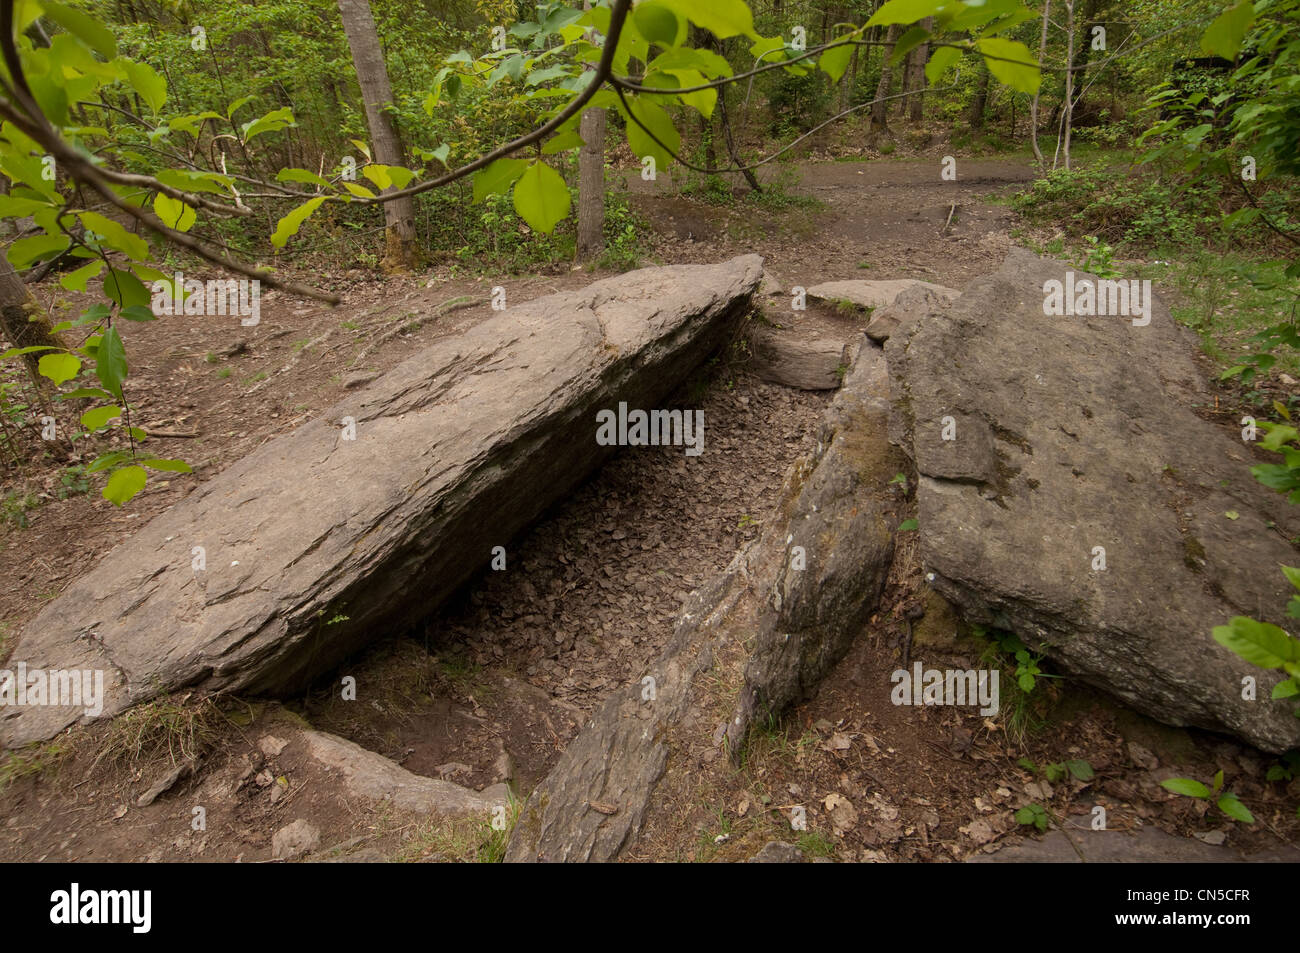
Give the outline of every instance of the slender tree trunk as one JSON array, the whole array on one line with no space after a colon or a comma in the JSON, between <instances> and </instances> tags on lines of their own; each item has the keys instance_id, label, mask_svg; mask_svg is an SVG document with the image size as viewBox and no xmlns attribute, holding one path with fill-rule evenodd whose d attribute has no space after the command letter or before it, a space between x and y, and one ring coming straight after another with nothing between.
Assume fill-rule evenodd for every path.
<instances>
[{"instance_id":1,"label":"slender tree trunk","mask_svg":"<svg viewBox=\"0 0 1300 953\"><path fill-rule=\"evenodd\" d=\"M1074 56L1074 0L1064 0L1067 13L1067 31L1066 82L1061 121L1062 129L1058 134L1057 149L1054 155L1053 169L1055 169L1063 148L1064 168L1070 171L1070 147L1072 127L1074 80L1073 64Z\"/></svg>"},{"instance_id":2,"label":"slender tree trunk","mask_svg":"<svg viewBox=\"0 0 1300 953\"><path fill-rule=\"evenodd\" d=\"M988 98L990 82L990 73L982 59L979 66L980 72L975 93L970 108L969 123L973 131L980 131L983 127Z\"/></svg>"},{"instance_id":3,"label":"slender tree trunk","mask_svg":"<svg viewBox=\"0 0 1300 953\"><path fill-rule=\"evenodd\" d=\"M13 347L51 346L61 349L64 345L52 331L50 323L29 291L4 254L0 252L0 335ZM24 361L34 382L41 388L45 379L38 375L37 368L42 352L23 355Z\"/></svg>"},{"instance_id":4,"label":"slender tree trunk","mask_svg":"<svg viewBox=\"0 0 1300 953\"><path fill-rule=\"evenodd\" d=\"M1045 159L1041 151L1038 141L1039 122L1038 117L1039 93L1035 92L1031 98L1030 119L1030 134L1032 148L1038 164L1041 169L1045 163ZM1044 4L1038 61L1040 71L1043 64L1046 51L1051 0L1044 0Z\"/></svg>"},{"instance_id":5,"label":"slender tree trunk","mask_svg":"<svg viewBox=\"0 0 1300 953\"><path fill-rule=\"evenodd\" d=\"M877 88L871 114L873 131L887 131L888 97L892 88L892 69L890 60L895 44L901 33L901 25L895 24L889 27L883 54L880 79Z\"/></svg>"},{"instance_id":6,"label":"slender tree trunk","mask_svg":"<svg viewBox=\"0 0 1300 953\"><path fill-rule=\"evenodd\" d=\"M739 167L744 165L735 145L727 109L726 98L727 92L731 84L718 88L718 96L716 110L719 114L724 141L733 165ZM741 172L753 191L757 193L762 191L760 184L752 170L741 167Z\"/></svg>"},{"instance_id":7,"label":"slender tree trunk","mask_svg":"<svg viewBox=\"0 0 1300 953\"><path fill-rule=\"evenodd\" d=\"M603 249L604 195L605 191L604 172L604 152L607 120L605 108L594 108L584 111L580 125L580 134L584 142L579 152L579 192L576 251L579 261L589 261L597 257ZM590 9L590 0L584 0L584 9Z\"/></svg>"},{"instance_id":8,"label":"slender tree trunk","mask_svg":"<svg viewBox=\"0 0 1300 953\"><path fill-rule=\"evenodd\" d=\"M926 85L925 68L928 58L928 51L929 47L928 42L921 44L913 50L909 56L909 70L910 74L909 87L911 94L908 101L910 110L909 118L913 122L921 122L924 90ZM927 30L933 30L933 17L928 17L920 24Z\"/></svg>"},{"instance_id":9,"label":"slender tree trunk","mask_svg":"<svg viewBox=\"0 0 1300 953\"><path fill-rule=\"evenodd\" d=\"M388 73L368 0L337 0L341 17L358 78L373 146L374 159L380 164L400 166L405 164L404 151L398 132L386 108L392 104L393 98ZM386 237L386 252L383 265L387 271L404 271L417 267L419 257L416 238L414 200L409 197L385 203Z\"/></svg>"}]
</instances>

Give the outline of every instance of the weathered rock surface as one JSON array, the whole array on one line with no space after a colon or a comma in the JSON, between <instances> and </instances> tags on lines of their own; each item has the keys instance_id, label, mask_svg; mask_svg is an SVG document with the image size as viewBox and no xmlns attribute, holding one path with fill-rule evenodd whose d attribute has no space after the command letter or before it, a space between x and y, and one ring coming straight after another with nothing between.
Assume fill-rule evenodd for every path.
<instances>
[{"instance_id":1,"label":"weathered rock surface","mask_svg":"<svg viewBox=\"0 0 1300 953\"><path fill-rule=\"evenodd\" d=\"M838 338L806 335L795 329L780 329L755 323L748 332L752 358L747 369L763 380L805 390L830 390L840 386L842 376L852 360L851 345Z\"/></svg>"},{"instance_id":2,"label":"weathered rock surface","mask_svg":"<svg viewBox=\"0 0 1300 953\"><path fill-rule=\"evenodd\" d=\"M495 784L478 793L454 783L413 774L389 759L338 736L315 730L304 730L301 735L312 758L328 769L339 772L347 791L352 795L377 802L387 800L400 810L447 815L480 814L485 820L490 819L493 810L508 803L508 786L503 783Z\"/></svg>"},{"instance_id":3,"label":"weathered rock surface","mask_svg":"<svg viewBox=\"0 0 1300 953\"><path fill-rule=\"evenodd\" d=\"M1064 279L1068 266L1015 250L997 273L974 282L945 310L904 325L885 345L896 410L890 433L916 460L922 558L934 586L969 619L1016 632L1031 646L1042 644L1060 667L1162 722L1231 733L1265 750L1279 752L1300 744L1300 725L1287 704L1268 698L1278 676L1250 665L1211 640L1210 629L1237 614L1282 622L1289 588L1278 566L1297 563L1297 553L1285 540L1300 531L1300 521L1282 497L1257 484L1248 472L1253 456L1238 438L1195 415L1190 406L1210 403L1194 360L1195 343L1157 299L1147 326L1134 326L1128 317L1044 317L1044 281ZM1245 676L1258 678L1258 701L1242 699ZM955 426L955 439L943 440L945 424Z\"/></svg>"},{"instance_id":4,"label":"weathered rock surface","mask_svg":"<svg viewBox=\"0 0 1300 953\"><path fill-rule=\"evenodd\" d=\"M1173 836L1153 827L1147 827L1131 833L1077 829L1068 834L1055 829L1040 839L1031 839L966 859L967 863L1268 863L1300 863L1300 849L1285 844L1247 855L1227 845L1213 846L1191 838Z\"/></svg>"},{"instance_id":5,"label":"weathered rock surface","mask_svg":"<svg viewBox=\"0 0 1300 953\"><path fill-rule=\"evenodd\" d=\"M844 655L877 605L893 555L893 535L897 522L888 483L904 463L888 441L889 414L887 366L880 348L864 346L822 422L818 452L793 479L798 488L778 536L762 544L779 551L774 580L762 609L738 704L727 730L732 755L738 758L752 723L809 696L821 679Z\"/></svg>"},{"instance_id":6,"label":"weathered rock surface","mask_svg":"<svg viewBox=\"0 0 1300 953\"><path fill-rule=\"evenodd\" d=\"M272 837L272 857L278 860L294 860L318 848L320 844L321 837L319 829L304 819L299 818L277 831Z\"/></svg>"},{"instance_id":7,"label":"weathered rock surface","mask_svg":"<svg viewBox=\"0 0 1300 953\"><path fill-rule=\"evenodd\" d=\"M956 297L958 292L919 281L915 286L902 290L891 303L873 311L866 329L866 336L877 343L882 343L895 333L902 322L916 320L926 314L943 309L945 305Z\"/></svg>"},{"instance_id":8,"label":"weathered rock surface","mask_svg":"<svg viewBox=\"0 0 1300 953\"><path fill-rule=\"evenodd\" d=\"M595 444L595 411L625 400L630 408L655 409L730 333L762 276L761 258L752 254L718 265L645 269L596 282L588 288L517 305L453 338L441 340L296 431L269 443L200 487L103 559L28 625L11 658L32 667L105 670L105 715L181 686L261 692L297 691L379 633L426 613L490 560L492 546L502 545L595 469L614 449ZM50 736L83 716L83 708L7 707L0 715L0 745L12 746ZM191 569L194 547L204 547L206 570Z\"/></svg>"},{"instance_id":9,"label":"weathered rock surface","mask_svg":"<svg viewBox=\"0 0 1300 953\"><path fill-rule=\"evenodd\" d=\"M862 280L853 279L823 283L807 288L808 298L834 303L845 300L861 308L882 308L892 304L903 292L917 288L923 288L948 299L956 298L961 292L934 283L913 279L877 280Z\"/></svg>"},{"instance_id":10,"label":"weathered rock surface","mask_svg":"<svg viewBox=\"0 0 1300 953\"><path fill-rule=\"evenodd\" d=\"M778 512L758 539L739 552L719 578L692 596L680 618L672 640L643 681L616 690L573 742L526 803L507 849L508 862L615 860L634 843L644 824L651 799L672 758L682 754L681 730L693 745L742 744L752 718L781 709L807 691L846 650L862 617L875 607L892 552L892 521L885 515L884 489L903 458L887 444L888 405L881 399L888 387L883 356L875 347L865 346L823 423L821 451L788 475ZM729 724L703 724L703 714L692 709L693 688L719 654L740 644L753 648L739 708ZM788 570L792 544L805 546L806 570Z\"/></svg>"},{"instance_id":11,"label":"weathered rock surface","mask_svg":"<svg viewBox=\"0 0 1300 953\"><path fill-rule=\"evenodd\" d=\"M753 856L747 859L745 863L803 863L807 862L803 853L797 845L781 841L769 841Z\"/></svg>"}]
</instances>

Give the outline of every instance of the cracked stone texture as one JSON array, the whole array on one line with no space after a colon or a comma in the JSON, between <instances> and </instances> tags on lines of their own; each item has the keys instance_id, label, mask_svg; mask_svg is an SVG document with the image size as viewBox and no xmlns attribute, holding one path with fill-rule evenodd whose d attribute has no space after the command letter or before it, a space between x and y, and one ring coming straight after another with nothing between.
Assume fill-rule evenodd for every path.
<instances>
[{"instance_id":1,"label":"cracked stone texture","mask_svg":"<svg viewBox=\"0 0 1300 953\"><path fill-rule=\"evenodd\" d=\"M302 736L311 757L327 768L339 772L349 793L374 801L388 800L397 808L414 812L447 815L480 814L484 821L490 821L496 808L507 804L509 791L507 784L498 782L479 793L451 782L416 775L383 756L337 736L316 730L303 730Z\"/></svg>"},{"instance_id":2,"label":"cracked stone texture","mask_svg":"<svg viewBox=\"0 0 1300 953\"><path fill-rule=\"evenodd\" d=\"M515 306L457 336L444 338L287 436L273 440L212 479L118 547L41 612L26 628L11 658L32 668L105 669L105 716L179 687L273 693L297 691L377 636L432 610L546 508L592 472L614 449L595 443L595 411L625 400L631 408L657 408L730 334L762 277L762 258L749 254L718 265L687 265L639 270ZM7 706L0 715L0 745L11 747L51 736L84 716L81 708ZM191 569L191 550L200 545L206 550L206 570ZM344 440L344 417L354 419L356 440Z\"/></svg>"},{"instance_id":3,"label":"cracked stone texture","mask_svg":"<svg viewBox=\"0 0 1300 953\"><path fill-rule=\"evenodd\" d=\"M1250 477L1253 454L1229 432L1194 415L1191 406L1211 403L1193 356L1197 342L1156 298L1148 326L1134 326L1128 317L1044 316L1044 281L1063 280L1071 266L1014 249L998 272L972 282L952 304L909 321L885 344L895 408L890 435L915 460L922 559L936 589L973 621L1016 632L1031 647L1041 644L1059 667L1160 721L1232 734L1266 751L1281 752L1300 744L1300 723L1288 703L1269 699L1279 674L1252 666L1212 640L1209 629L1242 614L1281 624L1290 588L1278 567L1297 563L1297 552L1285 540L1300 531L1297 509ZM1258 701L1242 699L1242 679L1258 679ZM1094 570L1095 547L1104 547L1105 570ZM955 424L955 440L943 440L944 424Z\"/></svg>"},{"instance_id":4,"label":"cracked stone texture","mask_svg":"<svg viewBox=\"0 0 1300 953\"><path fill-rule=\"evenodd\" d=\"M1300 850L1288 844L1247 855L1226 844L1214 846L1196 839L1171 835L1152 826L1131 833L1075 829L1068 836L1060 830L1053 830L1040 839L1030 839L967 858L966 863L1294 863L1300 860Z\"/></svg>"},{"instance_id":5,"label":"cracked stone texture","mask_svg":"<svg viewBox=\"0 0 1300 953\"><path fill-rule=\"evenodd\" d=\"M670 759L692 744L719 747L726 738L737 752L753 719L782 709L806 694L847 649L864 619L876 606L892 554L892 521L886 517L885 488L903 460L887 440L888 381L882 352L864 344L838 396L822 419L818 452L796 464L786 478L776 515L758 538L739 551L722 574L691 597L678 622L673 639L647 674L654 678L654 697L649 699L640 682L618 688L569 746L524 806L507 848L508 862L603 862L617 859L635 843ZM739 705L732 720L713 729L692 706L692 687L725 647L739 643L751 652ZM787 570L792 544L806 547L807 568Z\"/></svg>"}]
</instances>

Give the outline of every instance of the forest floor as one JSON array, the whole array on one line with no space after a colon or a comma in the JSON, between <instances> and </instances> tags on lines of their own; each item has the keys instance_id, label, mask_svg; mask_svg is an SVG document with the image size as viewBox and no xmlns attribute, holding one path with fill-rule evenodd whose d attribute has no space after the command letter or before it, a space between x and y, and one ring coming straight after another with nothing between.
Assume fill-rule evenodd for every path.
<instances>
[{"instance_id":1,"label":"forest floor","mask_svg":"<svg viewBox=\"0 0 1300 953\"><path fill-rule=\"evenodd\" d=\"M634 680L665 645L684 598L719 572L768 517L786 469L815 444L816 424L830 397L761 382L746 372L743 348L710 363L708 384L678 398L704 407L710 423L709 452L690 468L669 448L624 452L510 547L517 571L477 580L413 631L390 634L301 699L204 702L182 696L111 724L86 726L0 765L0 860L267 860L273 832L300 816L321 830L323 846L405 859L495 859L501 846L484 825L460 829L358 800L302 752L296 733L305 721L384 754L413 772L481 788L509 774L521 798L543 777L612 686ZM1114 831L1150 825L1251 852L1297 841L1296 786L1264 781L1272 759L1222 738L1160 726L1076 685L1054 683L989 720L965 710L896 708L888 704L889 672L897 667L907 610L923 603L913 657L938 666L974 667L984 650L936 597L923 595L914 548L903 544L879 613L816 696L758 735L742 767L702 763L692 790L671 792L672 810L656 812L636 856L683 860L741 859L772 839L797 839L806 854L845 860L954 860L1034 833L1013 820L1015 808L1041 802L1065 826L1086 827L1099 804ZM8 477L0 542L0 661L38 610L137 528L255 447L323 413L353 386L488 315L488 289L501 284L512 303L584 285L600 274L558 267L553 274L448 279L444 268L416 278L379 279L361 268L315 281L343 296L336 310L266 293L260 326L242 328L237 319L173 317L125 328L137 422L154 431L158 455L184 457L196 471L149 488L119 510L83 488L75 469L95 454L71 452ZM631 202L652 228L647 263L712 262L756 251L785 288L845 278L921 278L956 288L996 268L1024 229L1005 199L1034 177L1028 162L1012 159L958 159L956 181L944 181L938 154L905 159L803 163L796 184L714 205L678 191L671 180L626 179ZM1157 782L1171 776L1209 777L1219 768L1260 820L1251 827L1204 815L1203 803L1169 794ZM190 755L199 767L151 804L137 807L139 793ZM807 831L795 835L771 808L792 799L811 804ZM57 316L87 302L50 281L35 291ZM363 703L343 702L334 688L343 673L356 676ZM1096 776L1084 781L1046 766L1086 759ZM826 311L817 319L855 334L859 319ZM207 809L207 831L191 830L192 805ZM468 298L468 306L431 318L440 304Z\"/></svg>"}]
</instances>

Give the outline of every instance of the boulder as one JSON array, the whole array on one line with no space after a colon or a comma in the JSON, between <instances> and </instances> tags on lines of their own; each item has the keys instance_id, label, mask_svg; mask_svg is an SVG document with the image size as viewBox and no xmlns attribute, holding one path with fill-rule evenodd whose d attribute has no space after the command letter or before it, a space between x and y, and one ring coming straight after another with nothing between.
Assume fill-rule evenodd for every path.
<instances>
[{"instance_id":1,"label":"boulder","mask_svg":"<svg viewBox=\"0 0 1300 953\"><path fill-rule=\"evenodd\" d=\"M922 282L917 282L914 286L904 290L889 304L877 309L873 312L865 330L866 336L874 342L882 344L897 330L903 321L916 319L925 314L941 309L959 293Z\"/></svg>"},{"instance_id":2,"label":"boulder","mask_svg":"<svg viewBox=\"0 0 1300 953\"><path fill-rule=\"evenodd\" d=\"M890 433L915 461L921 555L931 584L970 620L1014 632L1031 648L1043 650L1062 670L1111 693L1156 720L1231 734L1270 752L1300 746L1300 723L1286 702L1269 700L1279 675L1250 665L1211 639L1210 628L1243 614L1281 623L1290 589L1278 566L1300 561L1287 539L1300 532L1300 512L1251 478L1252 452L1233 431L1205 421L1192 408L1212 405L1194 358L1196 341L1156 298L1147 325L1127 316L1045 316L1045 282L1067 280L1068 265L1015 249L998 272L974 282L949 306L904 324L885 346L896 411ZM1257 701L1242 698L1247 675L1258 680Z\"/></svg>"},{"instance_id":3,"label":"boulder","mask_svg":"<svg viewBox=\"0 0 1300 953\"><path fill-rule=\"evenodd\" d=\"M905 464L904 457L888 444L889 413L887 364L880 349L866 345L822 420L817 451L790 479L789 496L775 534L761 542L774 556L774 577L764 594L738 703L727 728L730 752L738 760L753 722L781 714L790 705L809 697L819 682L844 655L877 606L894 553L893 535L899 520L889 483Z\"/></svg>"},{"instance_id":4,"label":"boulder","mask_svg":"<svg viewBox=\"0 0 1300 953\"><path fill-rule=\"evenodd\" d=\"M655 409L728 339L762 277L762 259L750 254L719 265L650 268L599 281L586 288L515 305L455 336L442 339L292 433L269 442L197 489L109 554L28 624L11 657L31 668L103 670L106 715L179 687L264 693L295 692L380 634L425 615L475 573L489 566L492 553L595 470L616 449L596 444L596 412L625 400L631 409ZM85 715L85 708L6 706L0 713L0 744L11 746L49 737ZM207 568L194 569L200 546Z\"/></svg>"},{"instance_id":5,"label":"boulder","mask_svg":"<svg viewBox=\"0 0 1300 953\"><path fill-rule=\"evenodd\" d=\"M748 333L752 359L748 368L759 378L785 386L806 390L831 390L839 387L844 373L851 361L851 346L842 339L817 336L811 337L793 328L780 329L762 324L753 324Z\"/></svg>"},{"instance_id":6,"label":"boulder","mask_svg":"<svg viewBox=\"0 0 1300 953\"><path fill-rule=\"evenodd\" d=\"M902 292L921 287L947 299L956 298L961 292L933 283L914 279L866 280L851 279L823 283L809 287L806 294L809 298L833 303L847 301L861 308L870 309L883 308L893 303Z\"/></svg>"},{"instance_id":7,"label":"boulder","mask_svg":"<svg viewBox=\"0 0 1300 953\"><path fill-rule=\"evenodd\" d=\"M507 803L509 791L505 783L494 784L480 793L450 782L413 774L391 760L340 737L318 730L303 730L302 735L309 756L326 769L338 772L347 791L354 796L377 802L388 801L398 809L422 813L434 813L442 815L480 815L484 821L490 821L494 810Z\"/></svg>"},{"instance_id":8,"label":"boulder","mask_svg":"<svg viewBox=\"0 0 1300 953\"><path fill-rule=\"evenodd\" d=\"M892 554L893 517L887 486L904 460L888 443L888 384L882 352L864 345L822 424L819 452L794 466L762 534L738 553L723 573L689 599L669 645L642 679L614 691L527 801L509 841L506 859L513 862L617 860L632 845L645 824L655 793L673 756L681 756L688 747L716 757L725 740L737 754L754 719L777 713L809 692L846 650L865 618L876 608ZM698 678L741 646L750 651L737 711L715 729L699 705ZM802 546L801 561L793 559L793 546Z\"/></svg>"}]
</instances>

